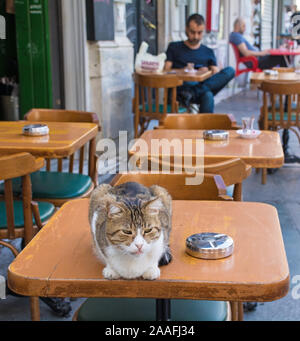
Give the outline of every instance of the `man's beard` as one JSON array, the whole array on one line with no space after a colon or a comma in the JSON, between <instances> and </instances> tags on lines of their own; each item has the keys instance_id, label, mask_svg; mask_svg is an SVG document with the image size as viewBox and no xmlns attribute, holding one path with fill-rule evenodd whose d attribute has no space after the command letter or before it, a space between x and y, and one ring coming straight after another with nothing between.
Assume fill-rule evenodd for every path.
<instances>
[{"instance_id":1,"label":"man's beard","mask_svg":"<svg viewBox=\"0 0 300 341\"><path fill-rule=\"evenodd\" d=\"M197 45L202 41L197 39L190 40L192 39L188 39L189 44L195 46Z\"/></svg>"}]
</instances>

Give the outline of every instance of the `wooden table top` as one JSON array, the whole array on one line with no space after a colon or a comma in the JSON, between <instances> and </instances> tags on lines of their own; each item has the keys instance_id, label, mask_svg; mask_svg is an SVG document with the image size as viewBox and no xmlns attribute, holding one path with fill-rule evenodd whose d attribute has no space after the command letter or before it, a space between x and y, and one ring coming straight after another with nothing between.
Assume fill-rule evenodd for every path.
<instances>
[{"instance_id":1,"label":"wooden table top","mask_svg":"<svg viewBox=\"0 0 300 341\"><path fill-rule=\"evenodd\" d=\"M242 139L235 130L229 131L229 137L228 141L204 141L204 152L205 158L210 158L217 162L238 157L242 159L248 164L254 167L261 168L278 168L284 165L284 155L280 138L280 136L277 132L267 131L262 131L261 135L255 139ZM156 129L152 130L149 130L143 133L140 138L145 141L148 147L149 155L156 155L151 150L151 141L166 139L170 141L177 139L179 140L182 146L184 146L184 140L192 139L194 148L192 156L196 155L195 145L196 147L196 139L201 139L203 135L203 130L177 130ZM131 155L135 154L137 148L134 144L128 153ZM159 155L162 155L161 150Z\"/></svg>"},{"instance_id":2,"label":"wooden table top","mask_svg":"<svg viewBox=\"0 0 300 341\"><path fill-rule=\"evenodd\" d=\"M34 137L24 136L22 133L22 127L31 123L27 121L0 121L0 153L15 152L28 152L36 156L51 158L60 158L68 156L74 153L78 149L84 145L98 134L98 128L97 124L91 123L50 122L46 122L49 128L49 135L40 137ZM44 123L42 122L34 122L37 123Z\"/></svg>"},{"instance_id":3,"label":"wooden table top","mask_svg":"<svg viewBox=\"0 0 300 341\"><path fill-rule=\"evenodd\" d=\"M274 76L270 75L265 75L264 72L255 72L251 74L251 83L254 84L260 84L264 81L268 80L285 81L300 81L300 74L295 72L279 72L278 75Z\"/></svg>"},{"instance_id":4,"label":"wooden table top","mask_svg":"<svg viewBox=\"0 0 300 341\"><path fill-rule=\"evenodd\" d=\"M270 55L285 56L293 56L300 55L300 50L299 48L295 49L281 48L277 48L279 49L270 49L269 51Z\"/></svg>"},{"instance_id":5,"label":"wooden table top","mask_svg":"<svg viewBox=\"0 0 300 341\"><path fill-rule=\"evenodd\" d=\"M17 293L28 296L77 297L120 297L198 299L241 301L270 301L278 299L286 295L289 288L289 270L277 212L273 206L261 203L196 201L173 201L173 224L170 242L173 259L170 264L161 268L161 277L156 281L134 280L118 280L112 281L104 279L102 274L103 266L94 253L88 218L88 207L89 199L79 199L67 203L60 209L9 266L8 273L8 283L10 288ZM232 237L235 243L234 252L230 257L218 260L203 260L191 257L185 253L185 241L188 236L203 232L211 232L224 233Z\"/></svg>"},{"instance_id":6,"label":"wooden table top","mask_svg":"<svg viewBox=\"0 0 300 341\"><path fill-rule=\"evenodd\" d=\"M172 69L171 71L158 73L151 73L151 75L156 75L157 77L161 77L165 75L173 74L177 76L180 79L184 81L202 82L209 78L213 75L212 71L208 71L186 72L182 69ZM139 72L139 74L146 75L150 73L144 72Z\"/></svg>"}]
</instances>

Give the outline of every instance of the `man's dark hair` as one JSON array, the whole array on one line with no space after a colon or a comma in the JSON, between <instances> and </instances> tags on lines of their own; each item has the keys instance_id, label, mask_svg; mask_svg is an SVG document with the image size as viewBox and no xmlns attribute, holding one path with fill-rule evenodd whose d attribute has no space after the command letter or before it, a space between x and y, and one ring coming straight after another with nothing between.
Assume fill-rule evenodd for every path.
<instances>
[{"instance_id":1,"label":"man's dark hair","mask_svg":"<svg viewBox=\"0 0 300 341\"><path fill-rule=\"evenodd\" d=\"M198 26L203 25L205 24L205 20L203 16L199 14L195 13L197 14L193 14L187 19L186 26L188 27L190 23L190 22L195 21Z\"/></svg>"}]
</instances>

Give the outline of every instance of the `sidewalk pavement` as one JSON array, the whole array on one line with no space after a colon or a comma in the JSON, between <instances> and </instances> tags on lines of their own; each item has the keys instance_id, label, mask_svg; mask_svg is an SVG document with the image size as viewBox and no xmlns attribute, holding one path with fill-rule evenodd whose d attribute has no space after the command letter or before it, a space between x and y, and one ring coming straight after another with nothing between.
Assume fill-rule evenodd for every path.
<instances>
[{"instance_id":1,"label":"sidewalk pavement","mask_svg":"<svg viewBox=\"0 0 300 341\"><path fill-rule=\"evenodd\" d=\"M286 165L280 169L273 175L268 175L266 185L261 185L261 174L257 174L254 170L251 176L244 182L243 191L243 197L244 201L260 202L268 203L276 207L278 211L288 261L290 270L290 291L285 297L277 301L265 303L259 303L254 311L244 313L244 321L300 321L300 278L295 276L300 276L300 254L299 250L300 244L300 165L295 163L294 165ZM257 97L257 91L247 91L238 94L226 100L222 101L216 105L215 113L233 113L240 125L242 116L250 116L254 115L257 119L259 115L259 108L261 101ZM29 298L24 298L14 297L9 295L5 300L0 300L0 321L30 321L29 302ZM60 317L51 311L49 307L42 302L40 303L41 315L41 320L46 321L71 321L73 314L85 299L78 299L71 302L73 310L69 317ZM0 275L6 275L6 269L8 265L13 259L10 253L4 249L0 248L1 261L0 268ZM299 143L292 132L290 135L290 152L299 156L300 152ZM13 243L20 245L18 240ZM109 182L109 178L106 178L105 182Z\"/></svg>"}]
</instances>

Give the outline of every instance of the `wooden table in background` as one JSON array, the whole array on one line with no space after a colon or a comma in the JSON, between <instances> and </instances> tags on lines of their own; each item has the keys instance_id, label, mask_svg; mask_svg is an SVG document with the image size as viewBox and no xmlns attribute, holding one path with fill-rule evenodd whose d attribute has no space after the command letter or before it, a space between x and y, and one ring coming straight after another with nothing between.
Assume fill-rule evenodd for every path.
<instances>
[{"instance_id":1,"label":"wooden table in background","mask_svg":"<svg viewBox=\"0 0 300 341\"><path fill-rule=\"evenodd\" d=\"M186 72L184 70L180 69L174 69L171 71L167 72L155 73L151 73L151 76L155 75L158 77L162 77L165 75L171 75L173 74L177 76L180 80L187 81L198 82L202 82L209 78L213 75L212 71L208 71ZM150 73L142 72L137 72L140 74L145 75L149 74Z\"/></svg>"},{"instance_id":2,"label":"wooden table in background","mask_svg":"<svg viewBox=\"0 0 300 341\"><path fill-rule=\"evenodd\" d=\"M277 132L267 131L262 131L261 135L255 139L242 139L234 130L229 132L229 137L228 141L205 141L204 146L204 157L216 162L239 157L254 168L279 168L283 166L284 160L284 156L280 136ZM178 130L157 129L144 132L140 138L145 141L148 147L149 157L154 156L158 157L158 155L151 154L151 140L161 140L165 139L171 142L172 140L176 139L180 140L182 147L184 146L184 140L192 139L194 148L196 144L194 140L203 138L203 130ZM136 145L133 145L129 152L130 156L136 154ZM191 155L194 159L196 155L195 147ZM173 152L170 156L175 156ZM159 157L162 156L161 150ZM140 151L138 155L142 155Z\"/></svg>"},{"instance_id":3,"label":"wooden table in background","mask_svg":"<svg viewBox=\"0 0 300 341\"><path fill-rule=\"evenodd\" d=\"M242 302L257 301L261 302L277 300L286 295L289 289L289 270L277 212L273 206L261 203L197 201L173 201L173 222L170 243L173 259L170 264L161 268L161 277L156 281L133 280L118 280L112 281L104 279L102 274L103 266L93 252L93 244L88 221L88 199L80 199L65 204L17 257L8 269L8 285L16 293L27 296L56 297L103 297L175 299L216 300ZM232 237L235 243L233 255L227 258L218 260L202 260L188 256L185 251L185 241L188 236L204 232L224 233Z\"/></svg>"},{"instance_id":4,"label":"wooden table in background","mask_svg":"<svg viewBox=\"0 0 300 341\"><path fill-rule=\"evenodd\" d=\"M87 142L92 141L91 147L89 151L90 155L94 155L96 148L96 137L98 133L98 124L91 123L51 122L38 122L41 123L45 123L49 128L49 136L34 137L24 136L22 133L22 127L31 123L27 121L2 121L0 124L0 154L26 152L32 153L32 155L51 159L58 158L63 158L71 155L77 150L84 146ZM90 157L89 174L94 180L94 174L91 173L95 172L94 157Z\"/></svg>"},{"instance_id":5,"label":"wooden table in background","mask_svg":"<svg viewBox=\"0 0 300 341\"><path fill-rule=\"evenodd\" d=\"M279 72L278 75L274 76L270 75L265 75L264 72L260 72L258 73L253 73L251 74L251 78L250 80L252 84L260 85L263 81L273 80L280 81L300 81L300 74L295 72Z\"/></svg>"}]
</instances>

